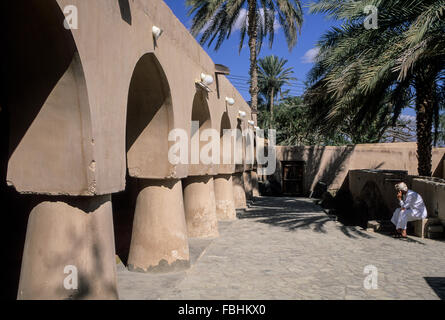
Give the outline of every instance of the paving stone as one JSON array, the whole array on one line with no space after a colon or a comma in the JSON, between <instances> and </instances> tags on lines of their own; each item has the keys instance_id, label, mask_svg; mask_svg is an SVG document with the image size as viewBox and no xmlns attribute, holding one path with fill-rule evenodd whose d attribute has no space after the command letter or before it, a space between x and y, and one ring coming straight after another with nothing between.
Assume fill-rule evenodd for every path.
<instances>
[{"instance_id":1,"label":"paving stone","mask_svg":"<svg viewBox=\"0 0 445 320\"><path fill-rule=\"evenodd\" d=\"M411 237L410 241L403 241L378 233L370 233L358 228L345 226L329 218L323 210L307 198L261 197L256 199L249 208L239 214L239 220L219 224L220 238L210 240L191 239L190 246L192 255L191 268L181 273L158 275L150 275L130 272L121 266L118 269L118 286L120 299L329 299L445 299L445 241ZM368 265L374 265L378 271L378 290L366 290L363 285L366 275L363 268Z\"/></svg>"}]
</instances>

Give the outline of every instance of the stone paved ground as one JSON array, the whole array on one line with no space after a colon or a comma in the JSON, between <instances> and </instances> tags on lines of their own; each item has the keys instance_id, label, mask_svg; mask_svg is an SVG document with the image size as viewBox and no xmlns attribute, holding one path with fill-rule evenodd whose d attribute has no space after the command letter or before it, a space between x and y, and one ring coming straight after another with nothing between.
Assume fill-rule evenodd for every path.
<instances>
[{"instance_id":1,"label":"stone paved ground","mask_svg":"<svg viewBox=\"0 0 445 320\"><path fill-rule=\"evenodd\" d=\"M220 223L220 237L212 240L191 239L192 268L184 272L162 275L154 275L128 272L123 266L119 266L118 277L120 299L398 299L445 299L445 242L412 237L409 241L394 239L385 235L363 231L353 227L347 227L331 219L307 198L256 198L254 203L237 221ZM378 267L378 290L365 290L363 283L365 278L364 269L368 264Z\"/></svg>"}]
</instances>

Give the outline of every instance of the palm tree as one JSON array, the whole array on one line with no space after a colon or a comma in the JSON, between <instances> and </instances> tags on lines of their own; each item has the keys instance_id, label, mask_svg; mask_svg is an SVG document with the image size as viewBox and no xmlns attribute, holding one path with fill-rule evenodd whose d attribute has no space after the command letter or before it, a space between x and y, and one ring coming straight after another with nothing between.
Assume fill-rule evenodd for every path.
<instances>
[{"instance_id":1,"label":"palm tree","mask_svg":"<svg viewBox=\"0 0 445 320\"><path fill-rule=\"evenodd\" d=\"M418 169L420 175L431 176L432 132L433 122L438 123L439 93L443 91L443 73L445 58L444 16L445 10L445 0L400 0L338 1L320 0L311 5L311 11L328 13L331 17L344 21L342 27L336 28L325 34L319 43L320 51L317 61L310 74L312 85L306 94L306 101L313 107L315 122L324 122L329 129L337 128L347 116L353 116L353 126L358 127L375 120L376 116L382 108L393 114L393 120L396 121L404 107L414 105L417 113ZM366 30L363 25L364 19L364 9L366 5L375 5L379 10L378 29Z\"/></svg>"},{"instance_id":2,"label":"palm tree","mask_svg":"<svg viewBox=\"0 0 445 320\"><path fill-rule=\"evenodd\" d=\"M274 100L278 94L283 95L282 88L285 85L290 84L290 81L297 79L291 76L293 72L292 68L285 68L285 64L289 61L283 58L279 58L275 55L272 55L259 59L258 64L259 75L258 76L258 83L259 91L268 99L269 103L269 109L271 116L272 123L274 119Z\"/></svg>"},{"instance_id":3,"label":"palm tree","mask_svg":"<svg viewBox=\"0 0 445 320\"><path fill-rule=\"evenodd\" d=\"M214 49L218 50L224 41L229 38L233 31L240 27L241 34L239 48L239 52L242 49L246 35L248 36L248 43L250 51L250 79L251 109L257 110L258 94L258 86L257 57L262 46L263 40L268 37L270 47L272 46L276 27L278 23L283 29L289 49L294 47L303 22L303 13L301 7L300 1L296 0L186 0L186 4L189 8L188 14L193 16L191 31L195 37L201 34L200 38L200 42L203 46L207 41L209 47L216 40Z\"/></svg>"}]
</instances>

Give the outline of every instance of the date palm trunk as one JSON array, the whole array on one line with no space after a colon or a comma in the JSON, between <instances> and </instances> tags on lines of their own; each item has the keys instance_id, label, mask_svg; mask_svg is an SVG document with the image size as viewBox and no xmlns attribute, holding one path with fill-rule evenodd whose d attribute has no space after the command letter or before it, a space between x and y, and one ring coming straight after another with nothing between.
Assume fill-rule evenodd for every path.
<instances>
[{"instance_id":1,"label":"date palm trunk","mask_svg":"<svg viewBox=\"0 0 445 320\"><path fill-rule=\"evenodd\" d=\"M273 127L274 119L274 89L272 86L270 94L270 107L271 121L270 125L271 129Z\"/></svg>"},{"instance_id":2,"label":"date palm trunk","mask_svg":"<svg viewBox=\"0 0 445 320\"><path fill-rule=\"evenodd\" d=\"M248 0L248 24L249 22L248 31L249 40L250 58L250 74L251 80L250 85L251 103L251 107L253 111L257 110L258 98L258 82L257 59L257 0Z\"/></svg>"},{"instance_id":3,"label":"date palm trunk","mask_svg":"<svg viewBox=\"0 0 445 320\"><path fill-rule=\"evenodd\" d=\"M418 174L421 176L432 176L432 134L436 87L435 74L431 67L417 74L415 79L416 97L417 129L416 127L417 135L417 147L418 169Z\"/></svg>"}]
</instances>

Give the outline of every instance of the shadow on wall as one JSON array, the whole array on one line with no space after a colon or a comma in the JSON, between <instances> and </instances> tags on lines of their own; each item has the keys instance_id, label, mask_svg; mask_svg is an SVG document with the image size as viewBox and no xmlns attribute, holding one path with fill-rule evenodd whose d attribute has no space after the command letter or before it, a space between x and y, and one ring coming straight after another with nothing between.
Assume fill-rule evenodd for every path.
<instances>
[{"instance_id":1,"label":"shadow on wall","mask_svg":"<svg viewBox=\"0 0 445 320\"><path fill-rule=\"evenodd\" d=\"M365 227L368 221L375 220L389 220L391 217L391 212L387 206L385 205L385 201L380 191L379 186L375 182L371 181L367 181L362 190L360 191L359 200L355 207L355 211L361 212L358 215L360 220L358 225Z\"/></svg>"},{"instance_id":2,"label":"shadow on wall","mask_svg":"<svg viewBox=\"0 0 445 320\"><path fill-rule=\"evenodd\" d=\"M70 30L66 30L63 26L64 16L55 0L46 1L44 6L40 5L41 1L37 0L26 1L24 0L8 1L2 18L10 32L7 32L6 45L2 53L2 77L7 80L5 89L2 93L2 107L9 106L11 122L14 122L10 142L10 154L12 154L39 113L49 96L69 67L77 50ZM22 21L27 21L26 25Z\"/></svg>"},{"instance_id":3,"label":"shadow on wall","mask_svg":"<svg viewBox=\"0 0 445 320\"><path fill-rule=\"evenodd\" d=\"M128 99L126 127L126 138L127 166L129 170L129 175L133 177L146 178L163 178L170 175L171 169L168 159L169 144L168 137L170 127L173 123L173 109L170 88L165 74L162 67L156 57L151 53L147 53L141 57L135 66L129 88Z\"/></svg>"},{"instance_id":4,"label":"shadow on wall","mask_svg":"<svg viewBox=\"0 0 445 320\"><path fill-rule=\"evenodd\" d=\"M138 187L137 179L130 177L127 169L126 182L126 189L122 192L112 194L114 234L115 238L116 254L125 265L127 265L131 242L135 207L139 188Z\"/></svg>"},{"instance_id":5,"label":"shadow on wall","mask_svg":"<svg viewBox=\"0 0 445 320\"><path fill-rule=\"evenodd\" d=\"M130 6L128 0L118 0L122 19L130 25L132 24L132 18Z\"/></svg>"},{"instance_id":6,"label":"shadow on wall","mask_svg":"<svg viewBox=\"0 0 445 320\"><path fill-rule=\"evenodd\" d=\"M333 183L340 172L344 169L344 165L355 150L355 146L351 145L340 148L329 148L325 146L299 147L290 147L283 150L282 161L305 161L304 176L304 195L308 196L318 182L324 182L328 187ZM281 161L277 161L277 169L274 175L268 176L266 184L270 187L263 188L266 195L280 195L282 192L282 168Z\"/></svg>"},{"instance_id":7,"label":"shadow on wall","mask_svg":"<svg viewBox=\"0 0 445 320\"><path fill-rule=\"evenodd\" d=\"M438 165L434 172L432 176L434 177L441 178L445 179L445 174L444 170L445 162L445 153L442 157L442 158L438 163Z\"/></svg>"},{"instance_id":8,"label":"shadow on wall","mask_svg":"<svg viewBox=\"0 0 445 320\"><path fill-rule=\"evenodd\" d=\"M1 12L1 19L4 23L8 32L3 33L2 41L4 44L0 60L2 77L7 80L1 88L0 103L1 108L0 115L0 201L2 208L2 227L0 240L3 245L2 250L2 263L1 290L0 299L16 300L21 267L22 257L29 214L32 208L31 199L35 196L29 195L21 195L6 184L7 168L10 155L16 150L31 125L61 78L69 68L77 49L70 31L63 28L64 16L55 0L47 0L43 6L40 0L17 0L4 2Z\"/></svg>"}]
</instances>

